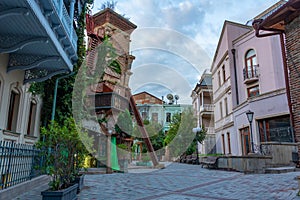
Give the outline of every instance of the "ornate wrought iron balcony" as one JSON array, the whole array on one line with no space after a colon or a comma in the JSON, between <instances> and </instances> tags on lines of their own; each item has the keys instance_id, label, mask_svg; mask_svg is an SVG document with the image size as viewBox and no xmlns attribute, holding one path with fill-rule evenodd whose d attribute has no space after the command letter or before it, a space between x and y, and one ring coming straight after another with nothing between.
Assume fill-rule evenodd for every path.
<instances>
[{"instance_id":1,"label":"ornate wrought iron balcony","mask_svg":"<svg viewBox=\"0 0 300 200\"><path fill-rule=\"evenodd\" d=\"M77 36L73 25L74 13L80 14L74 10L76 0L0 0L0 53L10 53L7 71L18 70L25 70L24 82L38 81L42 81L54 75L73 70L73 65L77 59Z\"/></svg>"},{"instance_id":2,"label":"ornate wrought iron balcony","mask_svg":"<svg viewBox=\"0 0 300 200\"><path fill-rule=\"evenodd\" d=\"M259 73L258 72L258 65L254 65L250 71L248 68L248 71L245 67L243 70L244 79L244 83L247 84L254 82L258 80Z\"/></svg>"}]
</instances>

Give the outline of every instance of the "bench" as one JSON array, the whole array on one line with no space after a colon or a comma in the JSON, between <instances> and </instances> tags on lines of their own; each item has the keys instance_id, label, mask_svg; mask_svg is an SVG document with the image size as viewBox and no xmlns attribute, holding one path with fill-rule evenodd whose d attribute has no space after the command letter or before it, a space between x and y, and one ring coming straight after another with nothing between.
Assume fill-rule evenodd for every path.
<instances>
[{"instance_id":1,"label":"bench","mask_svg":"<svg viewBox=\"0 0 300 200\"><path fill-rule=\"evenodd\" d=\"M179 160L180 163L195 164L196 164L197 160L196 156L192 155L184 155L180 157Z\"/></svg>"},{"instance_id":2,"label":"bench","mask_svg":"<svg viewBox=\"0 0 300 200\"><path fill-rule=\"evenodd\" d=\"M205 164L208 168L218 168L217 163L219 157L213 156L207 156L209 157L204 157L202 161L200 163L202 166L201 165L202 169Z\"/></svg>"}]
</instances>

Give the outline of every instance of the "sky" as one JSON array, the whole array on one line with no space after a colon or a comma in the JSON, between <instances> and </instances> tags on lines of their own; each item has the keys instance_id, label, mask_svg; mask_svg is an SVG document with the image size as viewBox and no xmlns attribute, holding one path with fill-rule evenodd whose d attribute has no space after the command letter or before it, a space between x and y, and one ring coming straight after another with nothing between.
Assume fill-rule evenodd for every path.
<instances>
[{"instance_id":1,"label":"sky","mask_svg":"<svg viewBox=\"0 0 300 200\"><path fill-rule=\"evenodd\" d=\"M138 27L131 35L130 53L136 57L131 69L133 73L131 77L129 85L133 94L146 91L160 98L163 96L165 101L167 94L179 95L179 104L191 104L192 100L190 96L205 69L210 69L212 61L218 42L224 21L227 20L243 24L250 20L278 1L279 0L118 0L116 6L115 11L127 18ZM107 0L95 0L93 13L98 12L102 4Z\"/></svg>"}]
</instances>

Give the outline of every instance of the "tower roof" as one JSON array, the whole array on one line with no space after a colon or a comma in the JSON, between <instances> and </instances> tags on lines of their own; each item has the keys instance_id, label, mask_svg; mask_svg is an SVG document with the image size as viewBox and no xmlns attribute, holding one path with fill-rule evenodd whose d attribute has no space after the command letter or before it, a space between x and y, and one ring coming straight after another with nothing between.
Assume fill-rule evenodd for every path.
<instances>
[{"instance_id":1,"label":"tower roof","mask_svg":"<svg viewBox=\"0 0 300 200\"><path fill-rule=\"evenodd\" d=\"M109 23L122 30L130 33L135 29L138 27L123 16L117 13L111 9L109 8L107 8L93 15L94 21L94 25L95 27L100 26L106 23Z\"/></svg>"}]
</instances>

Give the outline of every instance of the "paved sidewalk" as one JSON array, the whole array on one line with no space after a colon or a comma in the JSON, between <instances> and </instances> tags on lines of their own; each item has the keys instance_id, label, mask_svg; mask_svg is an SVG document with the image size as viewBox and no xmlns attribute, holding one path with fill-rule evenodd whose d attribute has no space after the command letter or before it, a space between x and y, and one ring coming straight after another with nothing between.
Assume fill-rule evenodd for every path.
<instances>
[{"instance_id":1,"label":"paved sidewalk","mask_svg":"<svg viewBox=\"0 0 300 200\"><path fill-rule=\"evenodd\" d=\"M229 172L218 170L212 170L204 169L199 166L174 163L163 170L153 171L149 173L137 173L145 171L141 170L131 174L91 175L85 177L85 187L78 196L79 200L105 200L109 199L139 200L150 200L154 199L165 200L190 199L188 200L205 199L235 199L239 200L244 199L259 200L280 199L284 200L295 199L300 199L296 194L298 190L298 182L294 179L300 172L295 172L280 174L253 174L247 175L235 172Z\"/></svg>"},{"instance_id":2,"label":"paved sidewalk","mask_svg":"<svg viewBox=\"0 0 300 200\"><path fill-rule=\"evenodd\" d=\"M204 169L196 165L192 165L173 163L164 169L160 170L137 168L128 170L131 173L123 174L121 173L109 174L86 175L85 178L84 188L78 196L78 200L150 200L154 199L165 200L179 200L184 199L188 200L205 199L216 199L231 200L235 199L268 200L278 199L287 200L291 199L300 200L300 197L296 196L298 189L298 182L294 179L300 172L293 172L281 174L253 174L247 175L236 172L229 172L225 171ZM39 188L35 188L35 190L18 197L19 200L41 200Z\"/></svg>"}]
</instances>

